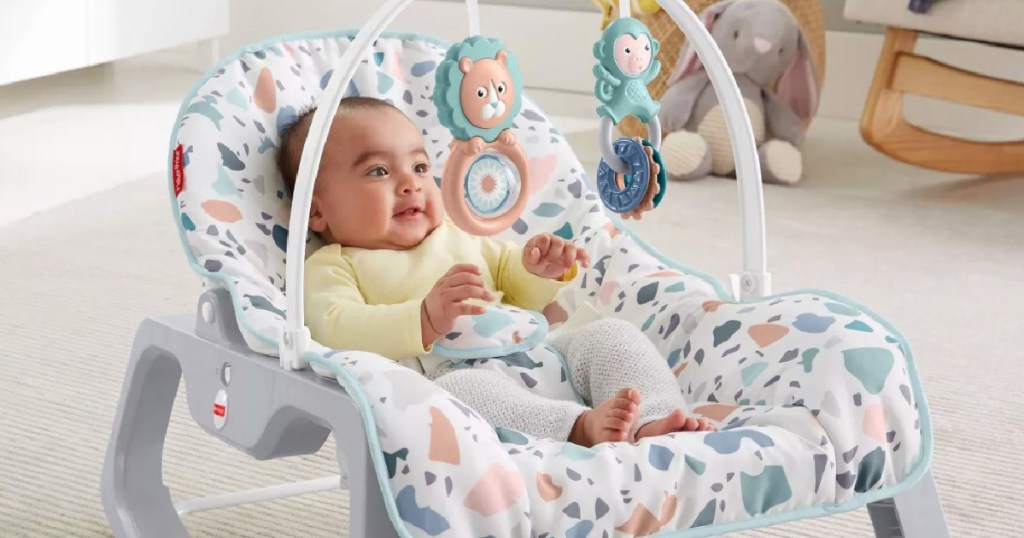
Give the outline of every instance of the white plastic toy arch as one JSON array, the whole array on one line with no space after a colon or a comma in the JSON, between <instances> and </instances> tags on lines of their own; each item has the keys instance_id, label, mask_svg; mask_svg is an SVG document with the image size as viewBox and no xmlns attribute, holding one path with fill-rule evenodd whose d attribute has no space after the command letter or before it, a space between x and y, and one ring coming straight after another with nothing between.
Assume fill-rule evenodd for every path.
<instances>
[{"instance_id":1,"label":"white plastic toy arch","mask_svg":"<svg viewBox=\"0 0 1024 538\"><path fill-rule=\"evenodd\" d=\"M307 140L302 153L295 186L289 225L286 260L286 322L280 345L280 366L287 370L305 369L308 365L303 356L311 337L304 321L303 299L304 291L304 255L308 232L308 222L315 178L329 131L329 119L335 116L345 89L353 77L361 59L367 56L373 44L392 21L413 0L388 0L364 25L344 53L325 90L319 106L313 116ZM694 12L681 0L658 0L658 4L664 9L692 43L709 76L719 101L722 105L734 151L740 202L743 249L743 269L741 273L730 275L734 297L743 300L760 297L770 292L770 276L766 268L763 198L760 169L753 131L736 82L720 50ZM470 35L479 35L479 13L477 0L466 0ZM630 0L620 0L620 17L630 17Z\"/></svg>"}]
</instances>

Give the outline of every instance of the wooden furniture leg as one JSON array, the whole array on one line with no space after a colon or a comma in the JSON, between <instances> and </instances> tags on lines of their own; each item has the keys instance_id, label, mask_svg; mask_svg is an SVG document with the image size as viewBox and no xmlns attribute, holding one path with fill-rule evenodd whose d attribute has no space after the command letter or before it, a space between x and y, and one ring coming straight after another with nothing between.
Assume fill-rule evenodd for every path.
<instances>
[{"instance_id":1,"label":"wooden furniture leg","mask_svg":"<svg viewBox=\"0 0 1024 538\"><path fill-rule=\"evenodd\" d=\"M861 121L861 133L867 143L886 155L909 164L941 171L980 174L994 174L1024 171L1024 141L989 142L973 141L932 132L907 123L903 113L903 96L907 93L1024 116L1024 84L986 76L957 68L914 53L918 35L917 31L888 27L883 47Z\"/></svg>"}]
</instances>

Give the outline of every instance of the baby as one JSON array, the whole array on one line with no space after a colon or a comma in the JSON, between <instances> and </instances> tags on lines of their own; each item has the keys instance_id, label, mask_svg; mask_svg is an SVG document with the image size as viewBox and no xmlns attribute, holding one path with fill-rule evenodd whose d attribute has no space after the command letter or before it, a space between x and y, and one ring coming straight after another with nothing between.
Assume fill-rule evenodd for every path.
<instances>
[{"instance_id":1,"label":"baby","mask_svg":"<svg viewBox=\"0 0 1024 538\"><path fill-rule=\"evenodd\" d=\"M382 100L351 96L342 100L321 159L308 224L327 244L308 258L305 267L305 317L313 338L327 347L375 352L418 370L475 410L493 425L589 447L602 442L631 441L672 432L713 429L708 421L686 417L680 389L668 365L639 329L622 320L599 320L549 340L565 358L576 388L589 406L537 396L496 369L453 368L450 363L431 354L434 341L451 331L458 316L483 314L485 304L502 302L530 310L540 310L589 263L585 251L554 235L535 235L523 246L468 234L445 219L440 195L419 130L401 111ZM283 130L277 163L288 186L293 188L313 110L305 112Z\"/></svg>"}]
</instances>

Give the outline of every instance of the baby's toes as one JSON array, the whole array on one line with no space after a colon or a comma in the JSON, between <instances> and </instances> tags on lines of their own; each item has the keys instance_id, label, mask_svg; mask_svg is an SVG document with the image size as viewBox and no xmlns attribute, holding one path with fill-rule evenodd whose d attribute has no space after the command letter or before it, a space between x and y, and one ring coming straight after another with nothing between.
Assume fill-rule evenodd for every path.
<instances>
[{"instance_id":1,"label":"baby's toes","mask_svg":"<svg viewBox=\"0 0 1024 538\"><path fill-rule=\"evenodd\" d=\"M638 405L639 405L641 400L639 392L635 389L631 388L624 388L619 391L615 394L616 399L622 398L629 400Z\"/></svg>"},{"instance_id":2,"label":"baby's toes","mask_svg":"<svg viewBox=\"0 0 1024 538\"><path fill-rule=\"evenodd\" d=\"M607 417L604 422L604 428L608 430L617 431L624 431L628 429L632 422L633 421L622 418L614 417Z\"/></svg>"},{"instance_id":3,"label":"baby's toes","mask_svg":"<svg viewBox=\"0 0 1024 538\"><path fill-rule=\"evenodd\" d=\"M622 442L626 440L628 436L628 428L623 428L619 429L607 429L605 437L608 442Z\"/></svg>"},{"instance_id":4,"label":"baby's toes","mask_svg":"<svg viewBox=\"0 0 1024 538\"><path fill-rule=\"evenodd\" d=\"M625 411L629 413L634 413L638 410L638 406L633 400L624 398L616 398L612 401L611 410L618 410Z\"/></svg>"},{"instance_id":5,"label":"baby's toes","mask_svg":"<svg viewBox=\"0 0 1024 538\"><path fill-rule=\"evenodd\" d=\"M620 419L628 422L632 422L634 418L634 414L632 410L620 408L616 408L609 411L608 418Z\"/></svg>"}]
</instances>

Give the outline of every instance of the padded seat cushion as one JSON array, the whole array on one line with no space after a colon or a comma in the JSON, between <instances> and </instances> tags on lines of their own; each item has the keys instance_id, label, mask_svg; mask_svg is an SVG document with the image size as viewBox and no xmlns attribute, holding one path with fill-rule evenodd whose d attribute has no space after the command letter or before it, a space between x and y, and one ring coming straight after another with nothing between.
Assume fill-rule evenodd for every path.
<instances>
[{"instance_id":1,"label":"padded seat cushion","mask_svg":"<svg viewBox=\"0 0 1024 538\"><path fill-rule=\"evenodd\" d=\"M919 14L909 11L907 0L847 0L845 6L845 17L851 20L962 38L1016 46L1024 46L1024 3L1019 0L940 0L933 3L927 13Z\"/></svg>"},{"instance_id":2,"label":"padded seat cushion","mask_svg":"<svg viewBox=\"0 0 1024 538\"><path fill-rule=\"evenodd\" d=\"M609 443L590 449L495 428L460 401L418 373L373 353L328 349L314 342L305 357L317 372L331 372L358 406L388 513L402 538L654 536L699 537L851 509L895 494L921 478L931 459L931 426L908 346L884 320L855 304L821 292L800 292L741 304L730 302L720 282L662 257L608 215L568 143L539 107L526 98L512 130L528 155L532 181L529 206L503 237L520 242L537 233L555 233L588 250L592 264L543 313L554 326L585 305L635 324L655 344L679 379L680 389L695 412L715 419L724 431L682 433L631 443ZM183 245L194 270L210 284L229 288L247 345L273 356L284 320L284 258L290 202L273 161L280 125L317 99L353 34L342 32L277 40L246 49L199 82L184 104L170 143L171 198ZM443 168L451 135L440 125L431 102L434 70L446 47L422 35L383 35L359 68L348 93L391 99L422 129L436 171ZM529 390L568 384L561 363L537 347L515 361L481 361L472 367L500 367Z\"/></svg>"}]
</instances>

